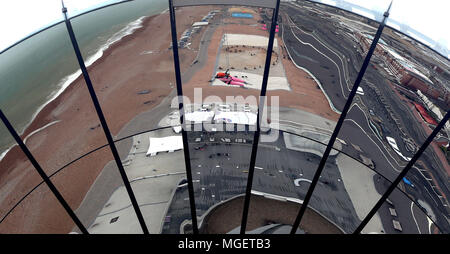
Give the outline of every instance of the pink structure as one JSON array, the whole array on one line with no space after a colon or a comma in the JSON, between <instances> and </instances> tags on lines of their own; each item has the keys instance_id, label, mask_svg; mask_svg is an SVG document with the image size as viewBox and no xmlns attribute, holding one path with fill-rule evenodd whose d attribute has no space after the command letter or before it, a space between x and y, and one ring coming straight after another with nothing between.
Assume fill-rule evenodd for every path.
<instances>
[{"instance_id":1,"label":"pink structure","mask_svg":"<svg viewBox=\"0 0 450 254\"><path fill-rule=\"evenodd\" d=\"M227 84L233 85L237 85L241 87L244 87L245 81L242 80L231 76L227 76L229 77L220 78L218 78L222 81Z\"/></svg>"},{"instance_id":2,"label":"pink structure","mask_svg":"<svg viewBox=\"0 0 450 254\"><path fill-rule=\"evenodd\" d=\"M267 30L267 28L266 24L263 24L262 28L260 29L264 30ZM280 31L279 30L279 26L277 24L275 31L276 32Z\"/></svg>"}]
</instances>

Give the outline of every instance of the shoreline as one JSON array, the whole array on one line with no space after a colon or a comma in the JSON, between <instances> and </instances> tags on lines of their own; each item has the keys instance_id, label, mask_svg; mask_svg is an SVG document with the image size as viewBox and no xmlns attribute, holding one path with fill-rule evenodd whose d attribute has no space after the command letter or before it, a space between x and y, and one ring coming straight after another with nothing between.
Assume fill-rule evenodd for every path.
<instances>
[{"instance_id":1,"label":"shoreline","mask_svg":"<svg viewBox=\"0 0 450 254\"><path fill-rule=\"evenodd\" d=\"M104 57L106 51L110 48L114 46L114 44L119 43L127 36L132 35L139 29L143 27L144 23L147 19L164 13L164 11L159 14L148 16L142 16L130 22L124 27L112 35L94 54L90 56L85 60L86 68L88 68ZM27 135L23 138L27 131L35 132L28 129L34 121L42 110L49 104L53 101L57 99L60 95L80 78L82 75L82 73L78 66L78 70L65 76L58 81L57 89L47 96L49 99L37 108L30 119L24 126L21 130L16 130L21 137L25 140L29 135ZM9 151L18 144L12 144L4 151L0 155L0 163ZM48 125L38 128L41 129ZM109 40L114 39L111 41Z\"/></svg>"},{"instance_id":2,"label":"shoreline","mask_svg":"<svg viewBox=\"0 0 450 254\"><path fill-rule=\"evenodd\" d=\"M112 44L104 51L102 56L87 68L112 134L117 135L120 129L124 126L135 116L156 107L173 89L168 84L174 81L172 52L168 50L170 42L168 11L144 18L141 27ZM27 141L27 145L45 172L49 175L78 156L106 143L103 131L96 126L99 121L87 92L83 76L79 75L60 95L43 107L32 122L21 135L22 139L33 133ZM59 206L53 198L42 199L43 196L54 195L46 189L41 190L37 198L35 192L25 200L2 222L0 232L55 232L64 228L70 231L72 222L64 215L57 219L51 215L61 214ZM27 192L41 180L19 147L15 145L4 155L0 165L0 202L3 207L0 211L3 215ZM54 184L73 208L78 207L92 183L111 157L109 149L96 152L95 158L85 158L76 163L77 170L65 170L53 178ZM180 11L187 13L191 16L181 14L177 26L180 35L186 26L191 24L191 17L202 18L211 8L186 8ZM180 57L182 66L187 67L197 54L190 51L183 51ZM157 49L162 53L139 55L143 50ZM135 93L151 88L151 93L142 96ZM42 220L38 225L26 220ZM15 179L19 179L20 183L9 184ZM127 77L118 80L120 74ZM48 124L58 120L58 124ZM68 181L72 184L63 184Z\"/></svg>"}]
</instances>

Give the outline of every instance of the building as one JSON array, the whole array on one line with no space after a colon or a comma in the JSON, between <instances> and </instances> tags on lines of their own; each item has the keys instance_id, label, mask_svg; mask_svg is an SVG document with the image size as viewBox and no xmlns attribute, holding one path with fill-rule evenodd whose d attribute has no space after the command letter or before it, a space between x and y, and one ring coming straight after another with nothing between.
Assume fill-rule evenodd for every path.
<instances>
[{"instance_id":1,"label":"building","mask_svg":"<svg viewBox=\"0 0 450 254\"><path fill-rule=\"evenodd\" d=\"M374 53L385 65L387 72L397 79L397 81L404 86L414 91L419 90L428 96L434 99L439 99L444 101L448 104L450 104L450 95L448 89L443 86L438 80L434 82L423 73L417 65L400 55L381 39L380 39L375 49ZM361 46L364 53L368 51L374 37L357 31L356 36Z\"/></svg>"}]
</instances>

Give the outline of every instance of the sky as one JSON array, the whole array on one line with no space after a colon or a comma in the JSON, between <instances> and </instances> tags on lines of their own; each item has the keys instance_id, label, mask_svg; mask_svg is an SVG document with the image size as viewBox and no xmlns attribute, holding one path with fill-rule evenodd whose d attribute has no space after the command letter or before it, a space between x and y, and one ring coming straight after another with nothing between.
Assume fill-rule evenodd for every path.
<instances>
[{"instance_id":1,"label":"sky","mask_svg":"<svg viewBox=\"0 0 450 254\"><path fill-rule=\"evenodd\" d=\"M449 13L450 9L450 0L394 0L390 11L390 15L387 23L389 26L389 19L392 19L408 25L414 29L433 39L443 45L450 50L450 30L448 27L450 23ZM344 0L347 2L382 12L386 10L392 0ZM322 0L321 2L333 4L334 0ZM366 16L364 13L354 10L358 14ZM393 26L395 28L399 27Z\"/></svg>"},{"instance_id":2,"label":"sky","mask_svg":"<svg viewBox=\"0 0 450 254\"><path fill-rule=\"evenodd\" d=\"M60 0L2 0L0 12L0 51L4 49L30 34L44 27L63 19ZM395 0L391 9L391 13L389 18L405 23L426 35L450 49L450 20L449 16L450 4L450 0ZM68 10L69 16L74 15L86 10L121 0L65 0L64 2ZM382 11L386 10L391 0L345 0L348 2L369 8ZM333 2L333 0L321 0L324 2Z\"/></svg>"},{"instance_id":3,"label":"sky","mask_svg":"<svg viewBox=\"0 0 450 254\"><path fill-rule=\"evenodd\" d=\"M0 51L6 48L27 36L47 26L63 20L61 0L2 0L0 11ZM68 10L68 15L72 16L93 8L111 3L121 1L119 0L64 0L64 3Z\"/></svg>"}]
</instances>

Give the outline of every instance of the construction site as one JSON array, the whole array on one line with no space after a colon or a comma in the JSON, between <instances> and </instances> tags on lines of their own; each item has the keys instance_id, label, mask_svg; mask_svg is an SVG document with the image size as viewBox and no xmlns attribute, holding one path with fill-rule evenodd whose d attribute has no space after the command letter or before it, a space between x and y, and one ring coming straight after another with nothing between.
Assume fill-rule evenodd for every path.
<instances>
[{"instance_id":1,"label":"construction site","mask_svg":"<svg viewBox=\"0 0 450 254\"><path fill-rule=\"evenodd\" d=\"M261 87L266 59L270 24L265 13L266 9L245 7L224 7L213 11L202 20L193 22L207 21L208 25L203 25L200 31L201 38L197 51L193 45L182 50L194 50L199 53L198 57L194 60L189 68L181 71L187 74L196 72L192 77L188 77L184 83L184 95L192 100L194 96L194 88L202 88L202 100L208 97L217 97L217 102L224 101L226 96L241 96L245 98L249 96L259 96ZM296 108L316 114L336 122L338 115L330 107L325 95L319 88L317 81L311 74L298 67L292 62L284 45L281 31L277 25L275 31L267 88L268 96L278 96L284 99L280 102L280 106ZM211 104L216 101L206 100ZM268 100L268 106L272 101Z\"/></svg>"}]
</instances>

